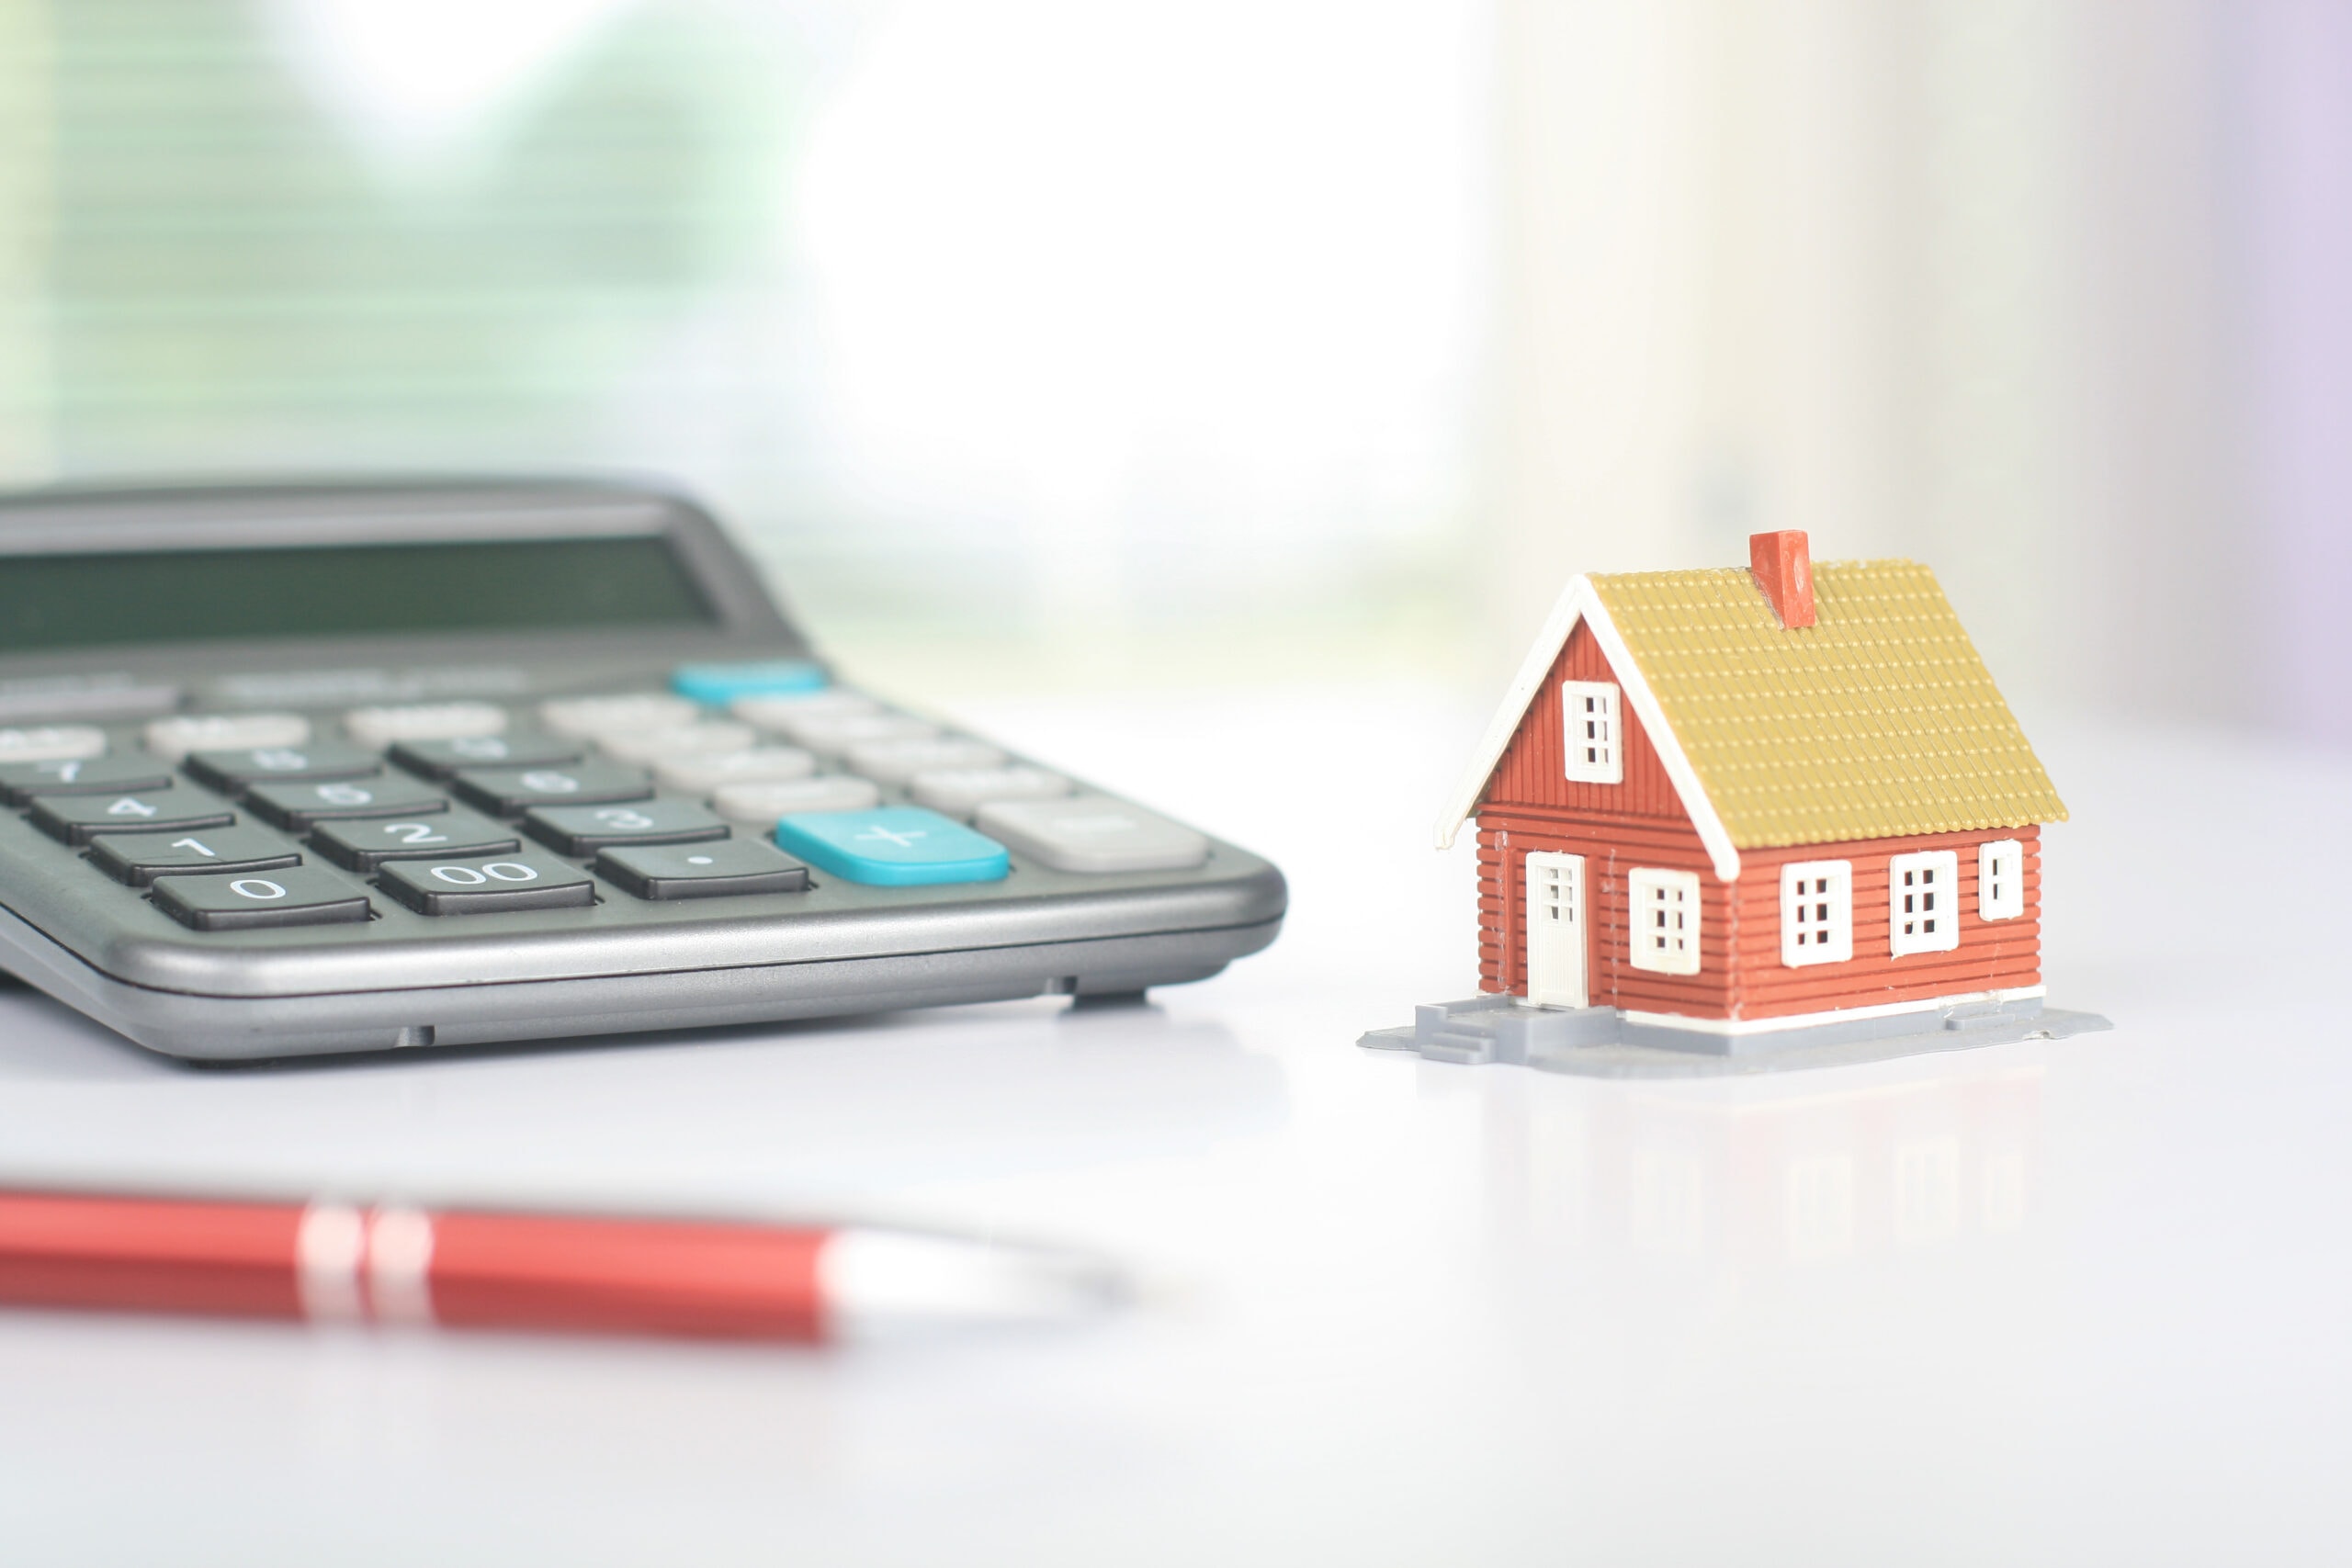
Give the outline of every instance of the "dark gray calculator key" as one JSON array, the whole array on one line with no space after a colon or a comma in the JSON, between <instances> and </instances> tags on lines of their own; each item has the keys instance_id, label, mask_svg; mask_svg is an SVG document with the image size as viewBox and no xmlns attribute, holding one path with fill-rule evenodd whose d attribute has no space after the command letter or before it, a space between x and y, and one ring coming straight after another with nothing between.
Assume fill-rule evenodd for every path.
<instances>
[{"instance_id":1,"label":"dark gray calculator key","mask_svg":"<svg viewBox=\"0 0 2352 1568\"><path fill-rule=\"evenodd\" d=\"M387 860L486 856L519 850L521 841L514 829L467 811L455 809L409 819L332 821L320 824L308 841L328 860L349 870L374 871Z\"/></svg>"},{"instance_id":2,"label":"dark gray calculator key","mask_svg":"<svg viewBox=\"0 0 2352 1568\"><path fill-rule=\"evenodd\" d=\"M289 830L303 831L324 820L423 816L447 811L449 803L444 794L403 778L257 784L247 792L243 802L264 819Z\"/></svg>"},{"instance_id":3,"label":"dark gray calculator key","mask_svg":"<svg viewBox=\"0 0 2352 1568\"><path fill-rule=\"evenodd\" d=\"M577 806L642 800L653 794L649 776L640 768L593 760L574 764L523 768L462 770L450 780L457 792L471 804L499 816L516 816L537 807Z\"/></svg>"},{"instance_id":4,"label":"dark gray calculator key","mask_svg":"<svg viewBox=\"0 0 2352 1568\"><path fill-rule=\"evenodd\" d=\"M390 761L406 770L440 780L465 769L561 765L581 760L585 754L585 743L559 737L537 734L486 736L438 740L403 742L391 748Z\"/></svg>"},{"instance_id":5,"label":"dark gray calculator key","mask_svg":"<svg viewBox=\"0 0 2352 1568\"><path fill-rule=\"evenodd\" d=\"M130 753L84 759L49 761L0 765L0 796L8 806L24 807L37 795L68 795L104 793L138 793L170 788L174 780L169 765L151 756Z\"/></svg>"},{"instance_id":6,"label":"dark gray calculator key","mask_svg":"<svg viewBox=\"0 0 2352 1568\"><path fill-rule=\"evenodd\" d=\"M153 903L181 922L204 931L366 921L373 908L365 894L350 883L321 869L300 867L239 875L166 874L153 882Z\"/></svg>"},{"instance_id":7,"label":"dark gray calculator key","mask_svg":"<svg viewBox=\"0 0 2352 1568\"><path fill-rule=\"evenodd\" d=\"M671 844L725 839L731 833L728 824L698 805L674 800L649 800L641 802L598 806L537 807L526 814L523 827L534 837L566 855L587 855L610 846L625 844Z\"/></svg>"},{"instance_id":8,"label":"dark gray calculator key","mask_svg":"<svg viewBox=\"0 0 2352 1568\"><path fill-rule=\"evenodd\" d=\"M250 827L239 826L200 830L173 839L160 833L102 834L90 840L89 860L115 879L135 886L146 886L159 876L186 874L220 874L266 871L300 865L302 857L281 838Z\"/></svg>"},{"instance_id":9,"label":"dark gray calculator key","mask_svg":"<svg viewBox=\"0 0 2352 1568\"><path fill-rule=\"evenodd\" d=\"M208 785L233 795L261 782L334 779L368 776L382 772L381 759L374 752L339 742L324 741L305 745L193 751L184 762L191 775Z\"/></svg>"},{"instance_id":10,"label":"dark gray calculator key","mask_svg":"<svg viewBox=\"0 0 2352 1568\"><path fill-rule=\"evenodd\" d=\"M638 898L652 900L802 892L810 886L807 866L766 843L750 839L696 845L623 847L605 850L597 856L593 869Z\"/></svg>"},{"instance_id":11,"label":"dark gray calculator key","mask_svg":"<svg viewBox=\"0 0 2352 1568\"><path fill-rule=\"evenodd\" d=\"M502 856L386 862L379 869L379 885L384 891L413 910L429 916L507 912L590 905L594 902L594 882L586 873L562 862L526 852Z\"/></svg>"},{"instance_id":12,"label":"dark gray calculator key","mask_svg":"<svg viewBox=\"0 0 2352 1568\"><path fill-rule=\"evenodd\" d=\"M175 797L172 792L69 796L35 795L29 819L45 832L70 844L82 845L101 833L182 833L232 825L234 815L215 801L195 795Z\"/></svg>"}]
</instances>

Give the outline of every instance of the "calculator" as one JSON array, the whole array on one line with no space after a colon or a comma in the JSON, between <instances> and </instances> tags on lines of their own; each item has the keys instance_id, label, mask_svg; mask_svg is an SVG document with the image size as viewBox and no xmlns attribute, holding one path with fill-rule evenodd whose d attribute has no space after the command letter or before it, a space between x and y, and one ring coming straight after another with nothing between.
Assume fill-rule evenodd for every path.
<instances>
[{"instance_id":1,"label":"calculator","mask_svg":"<svg viewBox=\"0 0 2352 1568\"><path fill-rule=\"evenodd\" d=\"M153 1051L228 1061L727 1025L1061 994L1108 998L1208 976L1275 939L1287 905L1283 877L1266 860L932 713L858 688L819 655L704 508L653 485L523 479L39 491L0 500L0 967Z\"/></svg>"}]
</instances>

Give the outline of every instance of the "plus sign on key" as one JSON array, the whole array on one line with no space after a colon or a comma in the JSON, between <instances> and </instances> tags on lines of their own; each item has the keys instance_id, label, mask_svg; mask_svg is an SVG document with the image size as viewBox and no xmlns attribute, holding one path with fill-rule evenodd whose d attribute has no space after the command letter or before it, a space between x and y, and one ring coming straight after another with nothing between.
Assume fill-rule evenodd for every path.
<instances>
[{"instance_id":1,"label":"plus sign on key","mask_svg":"<svg viewBox=\"0 0 2352 1568\"><path fill-rule=\"evenodd\" d=\"M1006 876L1011 866L1005 847L942 814L922 808L901 807L847 811L800 813L784 816L774 829L776 845L819 869L849 881L871 886L898 886L993 881Z\"/></svg>"}]
</instances>

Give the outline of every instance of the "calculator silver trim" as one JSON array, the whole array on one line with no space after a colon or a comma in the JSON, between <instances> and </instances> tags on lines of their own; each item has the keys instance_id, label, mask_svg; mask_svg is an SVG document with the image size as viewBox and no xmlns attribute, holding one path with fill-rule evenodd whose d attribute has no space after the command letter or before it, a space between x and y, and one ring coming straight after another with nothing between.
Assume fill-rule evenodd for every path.
<instances>
[{"instance_id":1,"label":"calculator silver trim","mask_svg":"<svg viewBox=\"0 0 2352 1568\"><path fill-rule=\"evenodd\" d=\"M1123 993L1205 977L1275 940L1288 903L1282 873L1249 852L1212 840L1207 863L1189 871L1092 877L1055 872L1017 854L1008 880L963 887L867 888L820 876L808 892L641 904L614 888L594 908L436 918L416 915L373 888L378 918L368 924L195 933L123 889L15 813L0 813L0 966L144 1046L182 1057L232 1060L697 1028L1059 994ZM73 715L107 692L198 693L215 709L284 705L327 709L409 689L446 695L469 679L508 703L569 692L641 688L674 661L819 657L707 513L663 489L592 480L469 480L39 491L0 501L0 557L47 549L189 547L232 536L259 543L467 537L662 531L674 542L721 619L710 627L99 647L0 656L0 695L25 698L26 718L47 690Z\"/></svg>"}]
</instances>

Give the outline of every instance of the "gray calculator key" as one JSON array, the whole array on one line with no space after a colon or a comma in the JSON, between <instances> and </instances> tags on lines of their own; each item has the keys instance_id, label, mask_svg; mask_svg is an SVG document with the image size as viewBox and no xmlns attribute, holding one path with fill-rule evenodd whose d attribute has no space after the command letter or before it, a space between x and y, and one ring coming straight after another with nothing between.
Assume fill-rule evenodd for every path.
<instances>
[{"instance_id":1,"label":"gray calculator key","mask_svg":"<svg viewBox=\"0 0 2352 1568\"><path fill-rule=\"evenodd\" d=\"M451 778L458 794L476 806L499 816L514 816L540 806L607 804L645 799L653 793L647 774L639 768L614 763L593 761L560 766L462 770Z\"/></svg>"},{"instance_id":2,"label":"gray calculator key","mask_svg":"<svg viewBox=\"0 0 2352 1568\"><path fill-rule=\"evenodd\" d=\"M425 816L447 810L448 801L440 792L398 777L387 779L338 780L312 783L283 783L254 784L246 794L244 803L265 819L288 830L303 831L325 820Z\"/></svg>"},{"instance_id":3,"label":"gray calculator key","mask_svg":"<svg viewBox=\"0 0 2352 1568\"><path fill-rule=\"evenodd\" d=\"M885 784L903 785L918 774L944 770L996 768L1009 761L1004 751L988 743L959 737L934 737L868 742L851 747L845 755L849 770Z\"/></svg>"},{"instance_id":4,"label":"gray calculator key","mask_svg":"<svg viewBox=\"0 0 2352 1568\"><path fill-rule=\"evenodd\" d=\"M169 788L175 781L167 765L152 757L130 753L84 759L58 760L0 765L0 795L9 806L23 807L36 795L69 795L105 793L138 793Z\"/></svg>"},{"instance_id":5,"label":"gray calculator key","mask_svg":"<svg viewBox=\"0 0 2352 1568\"><path fill-rule=\"evenodd\" d=\"M1184 869L1199 865L1208 857L1207 838L1167 818L1104 795L1081 795L1048 800L992 802L979 807L975 822L980 831L1048 867L1068 872L1100 874Z\"/></svg>"},{"instance_id":6,"label":"gray calculator key","mask_svg":"<svg viewBox=\"0 0 2352 1568\"><path fill-rule=\"evenodd\" d=\"M586 873L563 863L528 852L501 856L386 862L379 869L379 886L398 901L419 913L431 916L506 912L592 905L594 901L594 885Z\"/></svg>"},{"instance_id":7,"label":"gray calculator key","mask_svg":"<svg viewBox=\"0 0 2352 1568\"><path fill-rule=\"evenodd\" d=\"M239 875L163 875L154 881L153 903L181 922L204 931L365 921L373 908L364 892L332 874L313 868L300 867Z\"/></svg>"},{"instance_id":8,"label":"gray calculator key","mask_svg":"<svg viewBox=\"0 0 2352 1568\"><path fill-rule=\"evenodd\" d=\"M679 801L648 800L639 802L595 806L538 807L526 814L523 826L535 838L567 855L587 855L607 847L627 844L671 844L725 839L731 831L726 823L699 806Z\"/></svg>"},{"instance_id":9,"label":"gray calculator key","mask_svg":"<svg viewBox=\"0 0 2352 1568\"><path fill-rule=\"evenodd\" d=\"M1055 798L1071 794L1073 786L1066 777L1025 765L992 768L947 770L918 773L908 784L909 795L915 803L962 820L969 821L980 806L993 801Z\"/></svg>"},{"instance_id":10,"label":"gray calculator key","mask_svg":"<svg viewBox=\"0 0 2352 1568\"><path fill-rule=\"evenodd\" d=\"M426 741L407 741L392 747L390 760L401 768L436 779L446 778L463 769L560 765L579 761L586 752L582 741L548 735L527 734L482 736Z\"/></svg>"},{"instance_id":11,"label":"gray calculator key","mask_svg":"<svg viewBox=\"0 0 2352 1568\"><path fill-rule=\"evenodd\" d=\"M172 792L67 796L39 795L32 800L31 821L45 832L72 845L83 845L100 833L185 832L231 826L235 816L214 801L194 795L176 797Z\"/></svg>"},{"instance_id":12,"label":"gray calculator key","mask_svg":"<svg viewBox=\"0 0 2352 1568\"><path fill-rule=\"evenodd\" d=\"M68 725L30 727L0 727L0 763L33 762L96 758L107 750L106 731L93 725Z\"/></svg>"},{"instance_id":13,"label":"gray calculator key","mask_svg":"<svg viewBox=\"0 0 2352 1568\"><path fill-rule=\"evenodd\" d=\"M695 845L620 847L605 850L595 858L594 870L638 898L655 900L800 892L810 885L806 865L766 843L748 839Z\"/></svg>"},{"instance_id":14,"label":"gray calculator key","mask_svg":"<svg viewBox=\"0 0 2352 1568\"><path fill-rule=\"evenodd\" d=\"M866 809L878 805L881 791L871 780L843 775L828 775L793 780L728 784L718 789L711 799L714 809L727 820L764 829L772 829L782 817L797 813Z\"/></svg>"},{"instance_id":15,"label":"gray calculator key","mask_svg":"<svg viewBox=\"0 0 2352 1568\"><path fill-rule=\"evenodd\" d=\"M322 742L311 745L193 751L184 760L188 772L201 783L232 795L260 782L335 779L367 776L380 773L382 764L376 753L340 742Z\"/></svg>"},{"instance_id":16,"label":"gray calculator key","mask_svg":"<svg viewBox=\"0 0 2352 1568\"><path fill-rule=\"evenodd\" d=\"M282 839L252 827L235 826L219 829L205 829L171 839L160 833L102 834L90 840L89 861L110 876L133 886L146 886L159 876L184 874L220 874L266 871L299 865L302 857Z\"/></svg>"},{"instance_id":17,"label":"gray calculator key","mask_svg":"<svg viewBox=\"0 0 2352 1568\"><path fill-rule=\"evenodd\" d=\"M451 810L407 819L329 821L319 826L309 840L326 859L349 870L372 871L390 860L490 856L520 849L520 840L513 829L465 810Z\"/></svg>"}]
</instances>

